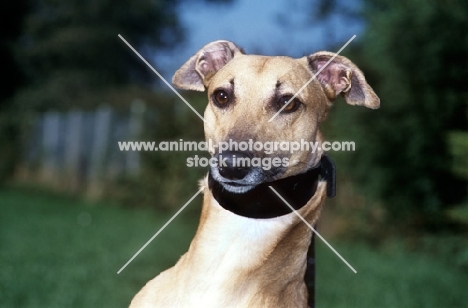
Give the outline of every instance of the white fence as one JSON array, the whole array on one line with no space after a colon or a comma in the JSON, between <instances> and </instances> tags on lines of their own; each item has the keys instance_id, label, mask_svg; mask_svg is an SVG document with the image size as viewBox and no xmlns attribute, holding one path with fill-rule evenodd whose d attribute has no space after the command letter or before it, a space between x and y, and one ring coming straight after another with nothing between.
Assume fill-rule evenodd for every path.
<instances>
[{"instance_id":1,"label":"white fence","mask_svg":"<svg viewBox=\"0 0 468 308\"><path fill-rule=\"evenodd\" d=\"M136 152L121 152L118 147L118 141L139 140L143 128L145 105L142 101L137 100L132 103L129 112L116 111L107 106L103 106L94 111L88 111L74 110L66 112L49 111L38 115L35 119L24 145L24 153L17 176L27 181L33 180L42 182L46 184L75 191L86 190L99 194L102 182L107 179L119 176L130 176L138 174L140 167L140 154Z\"/></svg>"}]
</instances>

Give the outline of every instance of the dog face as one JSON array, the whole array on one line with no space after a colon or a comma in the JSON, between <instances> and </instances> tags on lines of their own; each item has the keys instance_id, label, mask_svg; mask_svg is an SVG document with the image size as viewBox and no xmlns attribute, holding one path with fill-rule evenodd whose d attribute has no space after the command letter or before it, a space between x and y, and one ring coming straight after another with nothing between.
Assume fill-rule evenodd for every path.
<instances>
[{"instance_id":1,"label":"dog face","mask_svg":"<svg viewBox=\"0 0 468 308\"><path fill-rule=\"evenodd\" d=\"M174 75L173 82L178 88L208 92L208 105L205 111L205 137L216 145L229 144L228 150L217 147L211 151L211 155L218 159L218 165L211 168L212 177L231 192L243 193L264 182L269 182L303 172L317 165L323 152L321 148L322 137L318 127L325 119L333 100L340 94L352 105L363 105L370 108L378 108L379 100L365 80L361 71L346 58L337 56L327 65L328 61L333 58L334 53L320 52L298 59L287 57L272 57L244 54L243 50L231 42L225 41L217 41L207 45L185 63ZM293 141L302 143L301 148L292 152L291 145ZM315 151L304 145L313 142L316 146ZM279 112L289 100L290 102L283 110ZM244 148L240 147L242 141Z\"/></svg>"}]
</instances>

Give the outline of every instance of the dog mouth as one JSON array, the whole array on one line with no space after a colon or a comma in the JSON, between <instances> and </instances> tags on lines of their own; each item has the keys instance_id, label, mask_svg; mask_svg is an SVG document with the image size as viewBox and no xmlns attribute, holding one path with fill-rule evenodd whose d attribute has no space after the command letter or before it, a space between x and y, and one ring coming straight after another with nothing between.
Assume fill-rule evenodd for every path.
<instances>
[{"instance_id":1,"label":"dog mouth","mask_svg":"<svg viewBox=\"0 0 468 308\"><path fill-rule=\"evenodd\" d=\"M247 192L250 191L255 188L256 185L247 185L234 182L218 182L228 191L234 193L242 194Z\"/></svg>"},{"instance_id":2,"label":"dog mouth","mask_svg":"<svg viewBox=\"0 0 468 308\"><path fill-rule=\"evenodd\" d=\"M229 192L237 194L241 194L246 193L252 190L259 185L270 182L274 181L280 178L284 171L283 169L276 169L264 170L261 168L250 168L245 176L241 178L232 179L224 177L220 172L219 167L212 167L210 170L210 177L220 185L224 189Z\"/></svg>"},{"instance_id":3,"label":"dog mouth","mask_svg":"<svg viewBox=\"0 0 468 308\"><path fill-rule=\"evenodd\" d=\"M250 191L262 183L274 181L281 177L285 170L285 167L269 166L265 169L263 165L257 165L250 163L256 160L261 161L263 157L258 157L254 154L250 152L232 151L223 151L225 152L215 154L214 157L218 163L210 167L210 175L214 181L220 184L223 189L232 193L242 194Z\"/></svg>"},{"instance_id":4,"label":"dog mouth","mask_svg":"<svg viewBox=\"0 0 468 308\"><path fill-rule=\"evenodd\" d=\"M252 190L258 185L265 182L264 176L262 176L262 172L259 170L250 170L247 176L241 179L231 180L233 179L227 179L222 176L219 171L218 167L213 167L210 171L210 175L214 181L218 182L224 189L230 192L240 194L245 193Z\"/></svg>"}]
</instances>

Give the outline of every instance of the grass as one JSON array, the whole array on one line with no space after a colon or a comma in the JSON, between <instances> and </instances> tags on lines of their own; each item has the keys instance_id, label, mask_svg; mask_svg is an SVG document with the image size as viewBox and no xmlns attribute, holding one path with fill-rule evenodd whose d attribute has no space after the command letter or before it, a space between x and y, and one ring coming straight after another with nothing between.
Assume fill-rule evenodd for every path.
<instances>
[{"instance_id":1,"label":"grass","mask_svg":"<svg viewBox=\"0 0 468 308\"><path fill-rule=\"evenodd\" d=\"M170 266L186 251L195 231L198 218L195 208L200 208L201 201L199 197L118 276L117 272L142 245L172 216L148 209L131 209L113 205L95 204L65 197L40 194L31 194L21 190L0 190L0 307L127 307L132 297L144 283L164 269ZM317 307L465 307L468 302L468 273L430 256L405 252L397 246L377 251L363 244L332 241L333 246L358 270L356 275L321 243L317 243L318 264L317 285Z\"/></svg>"},{"instance_id":2,"label":"grass","mask_svg":"<svg viewBox=\"0 0 468 308\"><path fill-rule=\"evenodd\" d=\"M195 230L196 218L186 217L195 211L188 211L176 219L173 225L164 230L133 262L118 275L117 272L171 216L146 209L131 209L114 206L105 206L62 197L29 195L19 191L0 191L0 265L0 307L127 307L132 297L145 282L170 265L188 248L190 238Z\"/></svg>"},{"instance_id":3,"label":"grass","mask_svg":"<svg viewBox=\"0 0 468 308\"><path fill-rule=\"evenodd\" d=\"M468 299L468 293L465 289L468 285L468 272L447 263L422 254L405 252L401 245L393 245L386 249L378 251L374 250L363 244L341 243L335 245L339 252L355 267L358 272L354 274L322 245L318 248L317 299L318 307L425 307L467 307Z\"/></svg>"}]
</instances>

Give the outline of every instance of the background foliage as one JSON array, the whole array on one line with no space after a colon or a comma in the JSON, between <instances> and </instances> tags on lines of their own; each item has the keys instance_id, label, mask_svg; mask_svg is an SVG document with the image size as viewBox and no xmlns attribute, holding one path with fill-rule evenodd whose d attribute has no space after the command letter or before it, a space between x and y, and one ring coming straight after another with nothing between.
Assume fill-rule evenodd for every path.
<instances>
[{"instance_id":1,"label":"background foliage","mask_svg":"<svg viewBox=\"0 0 468 308\"><path fill-rule=\"evenodd\" d=\"M115 37L119 34L125 37L135 46L143 50L144 56L158 49L174 47L184 37L175 10L178 1L152 0L122 1L116 2L104 0L94 1L62 1L44 0L30 2L31 13L26 16L21 40L17 44L18 59L30 82L17 99L21 105L38 110L54 108L64 109L73 106L93 106L103 102L118 104L118 100L110 100L107 96L118 90L122 91L131 84L149 86L149 71L128 49L122 47L122 42Z\"/></svg>"},{"instance_id":2,"label":"background foliage","mask_svg":"<svg viewBox=\"0 0 468 308\"><path fill-rule=\"evenodd\" d=\"M350 49L348 54L366 74L367 78L381 99L381 107L376 113L366 110L338 108L336 113L331 117L337 136L346 140L355 139L359 149L352 155L339 156L348 175L354 180L357 187L385 206L389 223L433 229L446 228L445 210L466 203L467 178L466 173L468 127L467 88L464 84L468 73L468 38L468 3L464 1L401 1L369 0L365 2L361 17L366 21L366 33L358 46ZM334 5L327 4L325 13L330 14L339 9L339 1ZM453 39L454 32L462 34L459 39ZM346 131L338 129L346 126Z\"/></svg>"},{"instance_id":3,"label":"background foliage","mask_svg":"<svg viewBox=\"0 0 468 308\"><path fill-rule=\"evenodd\" d=\"M10 99L24 82L25 78L15 57L14 46L16 41L21 34L23 17L28 13L28 6L26 1L16 1L13 3L2 2L0 5L0 56L2 60L2 69L0 72L1 79L0 86L0 153L2 153L2 160L0 160L0 184L4 181L6 177L12 173L16 162L15 157L17 154L18 148L17 139L19 134L18 130L17 115L14 104Z\"/></svg>"}]
</instances>

